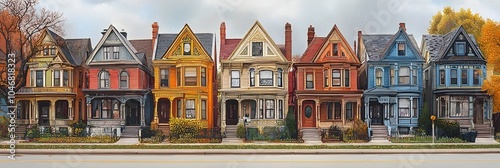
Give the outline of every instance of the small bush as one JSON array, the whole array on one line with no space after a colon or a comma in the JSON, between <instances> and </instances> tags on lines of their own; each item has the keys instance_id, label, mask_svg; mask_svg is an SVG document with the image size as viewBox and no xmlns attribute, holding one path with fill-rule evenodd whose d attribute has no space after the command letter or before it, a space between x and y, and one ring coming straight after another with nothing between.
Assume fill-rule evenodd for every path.
<instances>
[{"instance_id":1,"label":"small bush","mask_svg":"<svg viewBox=\"0 0 500 168\"><path fill-rule=\"evenodd\" d=\"M86 136L86 132L87 124L85 123L81 120L77 122L73 122L67 125L71 127L73 131L71 136L77 136L82 137Z\"/></svg>"},{"instance_id":2,"label":"small bush","mask_svg":"<svg viewBox=\"0 0 500 168\"><path fill-rule=\"evenodd\" d=\"M174 136L178 136L180 138L191 138L197 135L202 129L202 124L200 121L196 120L191 120L179 118L172 118L174 119L170 119L170 134Z\"/></svg>"},{"instance_id":3,"label":"small bush","mask_svg":"<svg viewBox=\"0 0 500 168\"><path fill-rule=\"evenodd\" d=\"M0 116L0 138L5 138L9 137L8 127L10 122L7 118L8 117L2 116Z\"/></svg>"},{"instance_id":4,"label":"small bush","mask_svg":"<svg viewBox=\"0 0 500 168\"><path fill-rule=\"evenodd\" d=\"M30 125L27 127L27 131L26 136L28 138L36 138L40 137L40 131L37 125Z\"/></svg>"},{"instance_id":5,"label":"small bush","mask_svg":"<svg viewBox=\"0 0 500 168\"><path fill-rule=\"evenodd\" d=\"M240 123L239 125L238 123L237 132L237 137L240 138L245 138L245 129L244 125Z\"/></svg>"},{"instance_id":6,"label":"small bush","mask_svg":"<svg viewBox=\"0 0 500 168\"><path fill-rule=\"evenodd\" d=\"M361 140L365 141L368 137L368 127L366 123L359 119L358 119L354 121L353 126L352 128L349 128L345 130L343 135L343 139L345 142L349 142Z\"/></svg>"},{"instance_id":7,"label":"small bush","mask_svg":"<svg viewBox=\"0 0 500 168\"><path fill-rule=\"evenodd\" d=\"M435 124L438 129L438 137L459 138L457 137L460 137L460 126L458 122L453 121L449 121L441 119L439 119L435 121Z\"/></svg>"}]
</instances>

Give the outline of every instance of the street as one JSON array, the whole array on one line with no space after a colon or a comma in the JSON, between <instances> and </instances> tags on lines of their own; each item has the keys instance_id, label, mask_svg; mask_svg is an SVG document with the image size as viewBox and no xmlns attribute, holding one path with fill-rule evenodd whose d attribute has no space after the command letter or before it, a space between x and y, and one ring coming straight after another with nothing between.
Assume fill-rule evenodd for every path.
<instances>
[{"instance_id":1,"label":"street","mask_svg":"<svg viewBox=\"0 0 500 168\"><path fill-rule=\"evenodd\" d=\"M500 163L500 154L402 154L366 155L362 154L356 155L346 155L342 154L336 155L254 155L243 154L239 155L18 155L16 160L9 160L6 155L1 155L0 162L1 167L29 168L33 167L42 168L108 168L121 167L121 168L145 166L151 167L156 166L160 167L191 168L195 167L226 168L275 167L320 167L337 168L341 167L358 168L370 167L373 168L415 168L444 167L463 168L470 167L493 168L499 167Z\"/></svg>"}]
</instances>

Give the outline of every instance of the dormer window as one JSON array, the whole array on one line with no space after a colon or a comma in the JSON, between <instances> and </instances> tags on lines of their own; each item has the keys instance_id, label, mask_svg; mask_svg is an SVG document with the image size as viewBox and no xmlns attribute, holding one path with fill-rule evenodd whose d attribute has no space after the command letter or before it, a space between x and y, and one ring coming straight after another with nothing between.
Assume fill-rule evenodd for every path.
<instances>
[{"instance_id":1,"label":"dormer window","mask_svg":"<svg viewBox=\"0 0 500 168\"><path fill-rule=\"evenodd\" d=\"M103 50L103 59L106 60L110 59L110 48L112 47L104 47Z\"/></svg>"},{"instance_id":2,"label":"dormer window","mask_svg":"<svg viewBox=\"0 0 500 168\"><path fill-rule=\"evenodd\" d=\"M398 56L405 56L405 43L398 43Z\"/></svg>"},{"instance_id":3,"label":"dormer window","mask_svg":"<svg viewBox=\"0 0 500 168\"><path fill-rule=\"evenodd\" d=\"M333 56L338 56L338 44L336 43L335 42L332 46Z\"/></svg>"},{"instance_id":4,"label":"dormer window","mask_svg":"<svg viewBox=\"0 0 500 168\"><path fill-rule=\"evenodd\" d=\"M120 47L116 46L114 47L113 48L113 59L119 59L119 51Z\"/></svg>"},{"instance_id":5,"label":"dormer window","mask_svg":"<svg viewBox=\"0 0 500 168\"><path fill-rule=\"evenodd\" d=\"M263 42L252 42L252 56L263 56Z\"/></svg>"},{"instance_id":6,"label":"dormer window","mask_svg":"<svg viewBox=\"0 0 500 168\"><path fill-rule=\"evenodd\" d=\"M183 50L183 55L190 55L192 54L191 50L192 52L191 40L187 35L183 40L182 46Z\"/></svg>"},{"instance_id":7,"label":"dormer window","mask_svg":"<svg viewBox=\"0 0 500 168\"><path fill-rule=\"evenodd\" d=\"M464 56L466 53L466 43L464 42L457 42L456 41L455 46L456 55L460 56Z\"/></svg>"},{"instance_id":8,"label":"dormer window","mask_svg":"<svg viewBox=\"0 0 500 168\"><path fill-rule=\"evenodd\" d=\"M47 46L49 47L45 47L43 51L43 55L45 56L49 55L52 56L56 55L56 47L54 46Z\"/></svg>"}]
</instances>

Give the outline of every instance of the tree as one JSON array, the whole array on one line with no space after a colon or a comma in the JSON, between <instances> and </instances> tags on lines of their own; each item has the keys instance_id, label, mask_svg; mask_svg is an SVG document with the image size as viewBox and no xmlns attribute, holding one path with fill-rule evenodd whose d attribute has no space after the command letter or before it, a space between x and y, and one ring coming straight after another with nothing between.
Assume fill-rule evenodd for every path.
<instances>
[{"instance_id":1,"label":"tree","mask_svg":"<svg viewBox=\"0 0 500 168\"><path fill-rule=\"evenodd\" d=\"M428 103L424 101L423 108L418 119L418 128L425 130L426 134L427 135L431 135L432 129L432 122L430 116L431 118L430 108L429 110Z\"/></svg>"},{"instance_id":2,"label":"tree","mask_svg":"<svg viewBox=\"0 0 500 168\"><path fill-rule=\"evenodd\" d=\"M487 19L486 23L482 26L481 32L482 36L479 38L479 42L481 45L481 49L486 58L486 59L489 64L494 66L494 71L499 72L500 70L500 59L499 61L500 53L500 22L496 22L490 19Z\"/></svg>"},{"instance_id":3,"label":"tree","mask_svg":"<svg viewBox=\"0 0 500 168\"><path fill-rule=\"evenodd\" d=\"M467 32L473 34L475 38L481 38L481 29L485 21L478 13L474 13L469 9L464 9L462 8L458 11L454 11L451 7L447 6L442 11L438 11L438 13L432 17L429 28L428 27L428 32L432 34L445 34L462 25Z\"/></svg>"},{"instance_id":4,"label":"tree","mask_svg":"<svg viewBox=\"0 0 500 168\"><path fill-rule=\"evenodd\" d=\"M62 33L62 23L63 21L62 14L57 12L47 10L44 8L39 8L35 6L39 3L39 0L0 0L0 50L6 54L15 54L15 58L16 72L14 76L15 87L10 89L6 84L8 78L1 77L0 82L0 97L7 97L7 93L11 90L17 92L21 87L25 85L28 71L27 62L39 52L41 48L38 44L39 37L45 28L49 28L55 32ZM0 74L6 74L5 69L0 70Z\"/></svg>"}]
</instances>

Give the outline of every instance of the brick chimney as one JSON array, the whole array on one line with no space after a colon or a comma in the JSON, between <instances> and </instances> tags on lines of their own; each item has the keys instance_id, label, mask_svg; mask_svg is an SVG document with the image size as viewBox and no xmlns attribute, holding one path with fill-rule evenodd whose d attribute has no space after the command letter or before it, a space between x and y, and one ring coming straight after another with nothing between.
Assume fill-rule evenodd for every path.
<instances>
[{"instance_id":1,"label":"brick chimney","mask_svg":"<svg viewBox=\"0 0 500 168\"><path fill-rule=\"evenodd\" d=\"M159 29L159 26L157 22L154 22L152 25L152 46L154 49L155 41L156 41Z\"/></svg>"},{"instance_id":2,"label":"brick chimney","mask_svg":"<svg viewBox=\"0 0 500 168\"><path fill-rule=\"evenodd\" d=\"M359 54L360 50L359 52L360 48L360 47L362 40L361 42L362 36L362 31L358 31L358 38L357 42L358 44L357 51L355 51L358 58L358 59L362 60L360 59L361 57Z\"/></svg>"},{"instance_id":3,"label":"brick chimney","mask_svg":"<svg viewBox=\"0 0 500 168\"><path fill-rule=\"evenodd\" d=\"M288 23L288 21L285 25L285 57L289 60L293 60L291 59L292 51L292 35L291 24Z\"/></svg>"},{"instance_id":4,"label":"brick chimney","mask_svg":"<svg viewBox=\"0 0 500 168\"><path fill-rule=\"evenodd\" d=\"M307 41L308 45L310 44L313 39L315 35L315 31L313 26L311 24L308 29L308 34L307 32L308 37Z\"/></svg>"},{"instance_id":5,"label":"brick chimney","mask_svg":"<svg viewBox=\"0 0 500 168\"><path fill-rule=\"evenodd\" d=\"M220 26L220 37L221 45L225 45L226 43L225 44L226 40L225 42L226 38L226 29L225 22L222 22Z\"/></svg>"},{"instance_id":6,"label":"brick chimney","mask_svg":"<svg viewBox=\"0 0 500 168\"><path fill-rule=\"evenodd\" d=\"M354 48L354 54L357 55L357 49L356 51L357 47L356 44L356 40L354 40L354 46L353 44Z\"/></svg>"},{"instance_id":7,"label":"brick chimney","mask_svg":"<svg viewBox=\"0 0 500 168\"><path fill-rule=\"evenodd\" d=\"M399 23L399 28L404 29L402 30L406 31L405 23Z\"/></svg>"}]
</instances>

